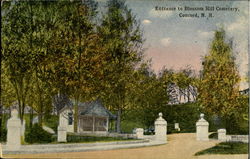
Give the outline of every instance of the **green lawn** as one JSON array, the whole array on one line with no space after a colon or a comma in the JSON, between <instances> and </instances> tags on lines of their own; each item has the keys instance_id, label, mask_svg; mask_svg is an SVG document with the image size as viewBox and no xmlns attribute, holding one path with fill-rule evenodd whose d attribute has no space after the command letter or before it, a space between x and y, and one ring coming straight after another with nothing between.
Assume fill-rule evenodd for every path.
<instances>
[{"instance_id":1,"label":"green lawn","mask_svg":"<svg viewBox=\"0 0 250 159\"><path fill-rule=\"evenodd\" d=\"M215 146L208 149L204 150L201 151L196 153L195 155L198 156L196 155L213 154L248 154L248 143L232 142L224 142L220 143Z\"/></svg>"},{"instance_id":2,"label":"green lawn","mask_svg":"<svg viewBox=\"0 0 250 159\"><path fill-rule=\"evenodd\" d=\"M70 143L77 143L92 142L105 142L120 141L127 141L136 140L134 139L128 139L120 137L105 137L93 136L77 135L67 135L67 142Z\"/></svg>"}]
</instances>

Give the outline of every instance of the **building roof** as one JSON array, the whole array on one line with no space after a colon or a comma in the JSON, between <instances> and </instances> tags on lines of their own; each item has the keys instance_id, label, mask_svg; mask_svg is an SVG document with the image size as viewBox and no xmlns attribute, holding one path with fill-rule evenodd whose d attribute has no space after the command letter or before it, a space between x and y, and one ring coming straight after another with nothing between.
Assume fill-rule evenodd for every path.
<instances>
[{"instance_id":1,"label":"building roof","mask_svg":"<svg viewBox=\"0 0 250 159\"><path fill-rule=\"evenodd\" d=\"M91 115L104 116L108 117L112 119L114 119L117 117L110 112L110 111L105 108L100 100L96 100L94 101L82 103L80 104L83 105L79 107L85 107L85 109L81 109L80 111L80 115Z\"/></svg>"},{"instance_id":2,"label":"building roof","mask_svg":"<svg viewBox=\"0 0 250 159\"><path fill-rule=\"evenodd\" d=\"M78 104L79 108L78 106L79 115L89 115L102 116L109 117L111 119L116 119L116 116L112 114L109 110L107 110L99 99L96 100L82 103L83 102L78 102ZM61 112L65 109L70 107L68 107L67 106L63 108L59 111ZM74 100L70 100L72 101L72 105L76 104Z\"/></svg>"}]
</instances>

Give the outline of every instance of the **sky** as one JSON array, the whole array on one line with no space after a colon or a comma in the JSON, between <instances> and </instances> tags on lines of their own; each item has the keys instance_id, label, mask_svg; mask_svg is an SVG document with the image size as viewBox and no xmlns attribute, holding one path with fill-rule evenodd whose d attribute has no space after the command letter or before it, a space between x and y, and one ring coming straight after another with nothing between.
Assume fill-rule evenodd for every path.
<instances>
[{"instance_id":1,"label":"sky","mask_svg":"<svg viewBox=\"0 0 250 159\"><path fill-rule=\"evenodd\" d=\"M202 69L201 60L209 52L209 45L213 38L214 31L222 27L225 29L227 39L233 39L233 48L239 72L242 78L241 89L248 88L248 84L243 78L247 77L248 65L248 24L249 12L248 8L249 2L245 1L177 1L155 0L127 0L126 3L141 24L145 41L144 45L145 51L145 60L150 59L152 60L152 67L155 72L159 72L163 67L170 68L177 70L184 68L189 65L197 72ZM194 8L201 7L205 8L206 6L215 7L215 11L184 11L186 10L179 11L177 7L181 7L184 9L185 6ZM206 18L179 17L179 13L188 14L196 13L200 16L201 13L205 13ZM175 11L163 10L155 10L156 5L157 7L177 8ZM237 8L237 11L226 11L216 10L216 7L223 8ZM212 13L213 17L211 18L207 18L209 13Z\"/></svg>"}]
</instances>

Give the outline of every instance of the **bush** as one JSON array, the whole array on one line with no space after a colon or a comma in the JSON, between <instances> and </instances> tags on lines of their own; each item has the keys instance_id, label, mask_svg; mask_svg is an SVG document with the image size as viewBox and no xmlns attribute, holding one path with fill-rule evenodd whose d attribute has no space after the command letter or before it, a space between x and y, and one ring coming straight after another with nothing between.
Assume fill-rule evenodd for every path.
<instances>
[{"instance_id":1,"label":"bush","mask_svg":"<svg viewBox=\"0 0 250 159\"><path fill-rule=\"evenodd\" d=\"M186 133L191 132L195 132L196 130L196 128L195 123L198 121L200 112L198 110L198 105L195 103L184 103L186 104L173 105L169 105L164 109L161 111L163 114L163 119L164 117L167 121L168 127L168 133L174 133L179 132L174 129L174 123L179 123L180 128L180 132Z\"/></svg>"},{"instance_id":2,"label":"bush","mask_svg":"<svg viewBox=\"0 0 250 159\"><path fill-rule=\"evenodd\" d=\"M67 134L67 142L70 143L88 142L106 141L112 141L127 140L131 140L133 139L128 139L120 137L105 137L91 136L79 135Z\"/></svg>"},{"instance_id":3,"label":"bush","mask_svg":"<svg viewBox=\"0 0 250 159\"><path fill-rule=\"evenodd\" d=\"M0 138L0 142L6 142L7 138L7 129L4 127L2 127L1 130Z\"/></svg>"},{"instance_id":4,"label":"bush","mask_svg":"<svg viewBox=\"0 0 250 159\"><path fill-rule=\"evenodd\" d=\"M200 113L198 104L196 103L184 103L186 104L170 105L159 107L158 106L157 110L151 110L148 112L141 113L140 111L136 110L131 110L123 116L124 118L121 125L122 127L122 131L131 133L134 128L143 128L146 130L151 127L154 127L154 123L155 121L158 117L158 113L161 112L163 113L163 117L167 122L167 132L168 134L173 133L184 133L195 132L196 128L195 123L198 121ZM179 123L180 127L180 131L175 130L174 127L174 123ZM146 132L145 134L151 134ZM207 119L207 116L204 117Z\"/></svg>"},{"instance_id":5,"label":"bush","mask_svg":"<svg viewBox=\"0 0 250 159\"><path fill-rule=\"evenodd\" d=\"M32 128L29 128L25 134L25 138L26 142L31 143L49 143L53 141L52 138L52 134L49 133L42 129L42 127L37 124L34 124Z\"/></svg>"},{"instance_id":6,"label":"bush","mask_svg":"<svg viewBox=\"0 0 250 159\"><path fill-rule=\"evenodd\" d=\"M55 115L51 115L45 119L44 124L47 126L51 128L56 132L57 132L57 128L59 123L59 117Z\"/></svg>"}]
</instances>

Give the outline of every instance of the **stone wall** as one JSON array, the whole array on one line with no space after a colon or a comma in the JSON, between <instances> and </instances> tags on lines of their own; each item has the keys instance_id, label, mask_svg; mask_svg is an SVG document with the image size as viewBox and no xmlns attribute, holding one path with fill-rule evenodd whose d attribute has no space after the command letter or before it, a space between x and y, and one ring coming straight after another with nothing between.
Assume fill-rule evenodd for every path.
<instances>
[{"instance_id":1,"label":"stone wall","mask_svg":"<svg viewBox=\"0 0 250 159\"><path fill-rule=\"evenodd\" d=\"M250 136L246 135L226 135L226 141L229 142L241 142L248 143L249 142L248 137Z\"/></svg>"},{"instance_id":2,"label":"stone wall","mask_svg":"<svg viewBox=\"0 0 250 159\"><path fill-rule=\"evenodd\" d=\"M130 139L130 138L132 139L136 139L137 137L137 135L135 134L126 134L112 133L93 133L89 132L91 133L86 132L83 132L79 133L73 133L71 134L80 135L92 136L107 137L121 137L127 139L125 138Z\"/></svg>"}]
</instances>

